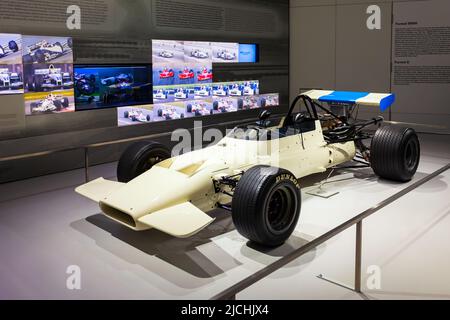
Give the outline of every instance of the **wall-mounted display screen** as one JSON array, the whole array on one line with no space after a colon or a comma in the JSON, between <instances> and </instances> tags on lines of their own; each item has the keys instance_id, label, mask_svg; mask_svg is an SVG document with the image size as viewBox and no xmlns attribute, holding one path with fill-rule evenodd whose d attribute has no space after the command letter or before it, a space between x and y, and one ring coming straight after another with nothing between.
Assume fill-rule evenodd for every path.
<instances>
[{"instance_id":1,"label":"wall-mounted display screen","mask_svg":"<svg viewBox=\"0 0 450 320\"><path fill-rule=\"evenodd\" d=\"M18 34L0 34L0 95L7 94L20 94L24 92L23 77L22 54L22 37Z\"/></svg>"},{"instance_id":2,"label":"wall-mounted display screen","mask_svg":"<svg viewBox=\"0 0 450 320\"><path fill-rule=\"evenodd\" d=\"M257 44L239 44L239 62L242 63L257 63L259 59L259 49Z\"/></svg>"},{"instance_id":3,"label":"wall-mounted display screen","mask_svg":"<svg viewBox=\"0 0 450 320\"><path fill-rule=\"evenodd\" d=\"M189 98L182 100L175 100L171 102L157 102L153 105L133 106L117 108L118 122L118 126L123 126L134 125L144 123L165 121L196 117L246 110L277 106L279 105L279 94L273 93L271 94L235 96L214 96L201 99L192 100Z\"/></svg>"},{"instance_id":4,"label":"wall-mounted display screen","mask_svg":"<svg viewBox=\"0 0 450 320\"><path fill-rule=\"evenodd\" d=\"M86 110L106 108L129 105L144 104L152 104L152 84L151 77L152 71L150 65L132 65L128 66L122 65L100 66L79 65L75 66L74 77L75 98L76 110Z\"/></svg>"}]
</instances>

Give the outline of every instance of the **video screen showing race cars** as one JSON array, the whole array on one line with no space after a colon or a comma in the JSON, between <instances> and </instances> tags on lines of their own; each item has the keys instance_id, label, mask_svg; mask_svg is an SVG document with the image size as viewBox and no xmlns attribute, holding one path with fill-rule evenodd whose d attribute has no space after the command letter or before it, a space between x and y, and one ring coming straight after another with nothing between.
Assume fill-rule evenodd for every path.
<instances>
[{"instance_id":1,"label":"video screen showing race cars","mask_svg":"<svg viewBox=\"0 0 450 320\"><path fill-rule=\"evenodd\" d=\"M152 47L153 77L153 86L184 85L202 83L211 83L213 79L212 62L212 54L209 42L196 42L165 40L152 40Z\"/></svg>"},{"instance_id":2,"label":"video screen showing race cars","mask_svg":"<svg viewBox=\"0 0 450 320\"><path fill-rule=\"evenodd\" d=\"M24 92L23 74L22 57L22 39L20 34L0 34L0 95L9 94L20 94Z\"/></svg>"},{"instance_id":3,"label":"video screen showing race cars","mask_svg":"<svg viewBox=\"0 0 450 320\"><path fill-rule=\"evenodd\" d=\"M74 78L75 96L76 110L88 110L124 106L140 105L152 103L152 94L151 69L150 65L133 65L129 66L118 65L114 66L76 66Z\"/></svg>"},{"instance_id":4,"label":"video screen showing race cars","mask_svg":"<svg viewBox=\"0 0 450 320\"><path fill-rule=\"evenodd\" d=\"M161 86L153 87L153 101L156 103L162 103L182 101L197 99L203 99L215 96L221 97L234 96L242 96L259 95L259 81L255 80L251 80L249 81L242 81L218 83L206 84L182 85L166 86Z\"/></svg>"},{"instance_id":5,"label":"video screen showing race cars","mask_svg":"<svg viewBox=\"0 0 450 320\"><path fill-rule=\"evenodd\" d=\"M23 62L24 64L43 63L73 63L73 53L72 48L73 42L72 38L68 37L33 36L24 35L22 38L22 46Z\"/></svg>"}]
</instances>

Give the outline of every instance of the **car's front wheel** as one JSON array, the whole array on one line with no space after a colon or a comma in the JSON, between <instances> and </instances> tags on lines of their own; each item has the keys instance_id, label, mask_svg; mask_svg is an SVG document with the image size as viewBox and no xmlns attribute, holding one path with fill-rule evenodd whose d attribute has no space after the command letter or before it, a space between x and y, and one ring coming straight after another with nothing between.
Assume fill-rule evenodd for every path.
<instances>
[{"instance_id":1,"label":"car's front wheel","mask_svg":"<svg viewBox=\"0 0 450 320\"><path fill-rule=\"evenodd\" d=\"M255 166L245 172L238 183L233 196L232 203L232 218L235 226L238 232L245 237L254 242L262 245L271 247L281 245L290 237L296 226L299 218L301 206L301 194L299 185L295 176L287 170L268 166Z\"/></svg>"},{"instance_id":2,"label":"car's front wheel","mask_svg":"<svg viewBox=\"0 0 450 320\"><path fill-rule=\"evenodd\" d=\"M119 182L127 182L133 179L152 168L156 164L166 159L170 158L171 155L170 150L160 143L151 141L138 141L126 148L119 160L117 168L117 178Z\"/></svg>"}]
</instances>

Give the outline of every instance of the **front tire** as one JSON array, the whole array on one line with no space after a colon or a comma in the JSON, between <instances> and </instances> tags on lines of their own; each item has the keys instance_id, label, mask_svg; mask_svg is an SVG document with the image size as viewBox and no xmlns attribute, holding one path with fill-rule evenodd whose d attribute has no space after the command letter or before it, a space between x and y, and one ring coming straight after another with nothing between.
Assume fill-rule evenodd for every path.
<instances>
[{"instance_id":1,"label":"front tire","mask_svg":"<svg viewBox=\"0 0 450 320\"><path fill-rule=\"evenodd\" d=\"M301 206L301 197L300 188L296 178L293 174L286 170L267 166L256 166L246 171L238 183L234 193L232 205L232 216L233 222L238 232L245 237L254 242L265 246L272 247L281 245L290 237L296 226L299 218Z\"/></svg>"},{"instance_id":2,"label":"front tire","mask_svg":"<svg viewBox=\"0 0 450 320\"><path fill-rule=\"evenodd\" d=\"M386 126L378 129L375 134L371 143L370 160L372 169L379 177L395 181L404 182L410 181L416 172L420 161L420 144L415 130L411 128L392 126Z\"/></svg>"},{"instance_id":3,"label":"front tire","mask_svg":"<svg viewBox=\"0 0 450 320\"><path fill-rule=\"evenodd\" d=\"M166 159L170 158L171 154L169 150L163 145L159 143L151 141L139 141L132 144L124 151L119 160L117 170L117 181L126 183L152 168L156 164Z\"/></svg>"}]
</instances>

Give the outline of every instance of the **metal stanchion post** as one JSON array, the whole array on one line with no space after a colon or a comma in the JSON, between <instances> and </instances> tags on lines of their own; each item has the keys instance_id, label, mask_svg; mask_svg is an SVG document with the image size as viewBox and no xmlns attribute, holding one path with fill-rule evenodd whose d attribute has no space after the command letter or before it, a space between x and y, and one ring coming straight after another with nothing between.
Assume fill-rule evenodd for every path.
<instances>
[{"instance_id":1,"label":"metal stanchion post","mask_svg":"<svg viewBox=\"0 0 450 320\"><path fill-rule=\"evenodd\" d=\"M356 231L355 262L355 288L354 290L359 293L361 293L361 278L362 256L362 220L356 224Z\"/></svg>"}]
</instances>

